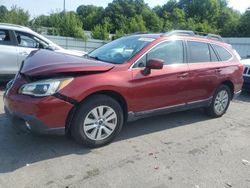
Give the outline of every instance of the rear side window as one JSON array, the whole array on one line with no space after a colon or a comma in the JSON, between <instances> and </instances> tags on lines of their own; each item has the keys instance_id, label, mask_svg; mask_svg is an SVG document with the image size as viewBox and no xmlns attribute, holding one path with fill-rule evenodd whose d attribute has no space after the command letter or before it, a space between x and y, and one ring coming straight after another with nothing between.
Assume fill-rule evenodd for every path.
<instances>
[{"instance_id":1,"label":"rear side window","mask_svg":"<svg viewBox=\"0 0 250 188\"><path fill-rule=\"evenodd\" d=\"M213 47L217 52L219 56L222 61L226 61L229 60L232 56L226 49L220 46L216 45L212 45Z\"/></svg>"},{"instance_id":2,"label":"rear side window","mask_svg":"<svg viewBox=\"0 0 250 188\"><path fill-rule=\"evenodd\" d=\"M210 52L209 47L207 43L198 42L188 41L187 44L188 44L189 52L189 63L197 63L206 62L210 62Z\"/></svg>"},{"instance_id":3,"label":"rear side window","mask_svg":"<svg viewBox=\"0 0 250 188\"><path fill-rule=\"evenodd\" d=\"M0 44L4 44L8 45L11 44L11 40L9 31L0 29Z\"/></svg>"}]
</instances>

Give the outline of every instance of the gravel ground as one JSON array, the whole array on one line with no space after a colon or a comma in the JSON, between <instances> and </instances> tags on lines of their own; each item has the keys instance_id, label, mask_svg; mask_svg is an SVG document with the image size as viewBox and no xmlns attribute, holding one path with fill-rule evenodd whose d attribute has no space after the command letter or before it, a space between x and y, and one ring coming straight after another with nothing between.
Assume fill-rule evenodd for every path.
<instances>
[{"instance_id":1,"label":"gravel ground","mask_svg":"<svg viewBox=\"0 0 250 188\"><path fill-rule=\"evenodd\" d=\"M233 101L226 115L221 118L215 119L208 118L201 109L182 112L140 120L126 125L116 140L111 145L96 149L88 149L78 145L73 141L65 137L47 136L38 136L21 132L11 125L10 121L4 116L2 99L0 102L0 187L65 187L89 187L135 188L139 187L162 188L170 187L201 188L221 188L225 187L250 188L250 94L243 93L238 100ZM4 93L0 91L0 98Z\"/></svg>"}]
</instances>

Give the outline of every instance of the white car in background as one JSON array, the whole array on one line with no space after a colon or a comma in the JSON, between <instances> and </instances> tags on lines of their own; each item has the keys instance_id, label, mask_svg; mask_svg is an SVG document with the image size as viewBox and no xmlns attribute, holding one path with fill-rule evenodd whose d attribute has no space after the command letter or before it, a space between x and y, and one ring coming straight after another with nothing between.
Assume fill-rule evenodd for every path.
<instances>
[{"instance_id":1,"label":"white car in background","mask_svg":"<svg viewBox=\"0 0 250 188\"><path fill-rule=\"evenodd\" d=\"M243 89L246 90L250 91L250 59L245 59L241 60L241 62L244 66L243 79L244 77Z\"/></svg>"},{"instance_id":2,"label":"white car in background","mask_svg":"<svg viewBox=\"0 0 250 188\"><path fill-rule=\"evenodd\" d=\"M68 50L61 47L39 34L26 27L18 25L4 23L0 23L0 80L8 80L12 78L16 73L19 69L23 60L31 53L29 52L39 49L47 49L66 54L78 56L83 56L87 53L82 51Z\"/></svg>"}]
</instances>

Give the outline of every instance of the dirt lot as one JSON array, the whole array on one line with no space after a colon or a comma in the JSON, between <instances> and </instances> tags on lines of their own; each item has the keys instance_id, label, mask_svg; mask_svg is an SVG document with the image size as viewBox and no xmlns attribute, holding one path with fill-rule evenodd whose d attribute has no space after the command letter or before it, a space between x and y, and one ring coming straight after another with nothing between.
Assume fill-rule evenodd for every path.
<instances>
[{"instance_id":1,"label":"dirt lot","mask_svg":"<svg viewBox=\"0 0 250 188\"><path fill-rule=\"evenodd\" d=\"M250 94L243 93L239 99L232 102L227 114L221 118L215 119L208 118L200 109L150 118L127 124L116 140L108 146L96 149L88 149L76 144L70 139L63 137L42 137L23 133L13 127L4 114L2 100L0 100L0 187L88 187L137 188L141 187L160 188L172 187L215 188L232 187L243 188L250 187L250 152ZM4 93L0 91L0 98Z\"/></svg>"}]
</instances>

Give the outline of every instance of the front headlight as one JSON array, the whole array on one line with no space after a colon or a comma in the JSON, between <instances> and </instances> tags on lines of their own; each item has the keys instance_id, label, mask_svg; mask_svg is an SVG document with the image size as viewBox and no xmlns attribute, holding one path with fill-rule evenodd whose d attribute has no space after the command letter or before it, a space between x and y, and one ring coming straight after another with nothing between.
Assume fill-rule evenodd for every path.
<instances>
[{"instance_id":1,"label":"front headlight","mask_svg":"<svg viewBox=\"0 0 250 188\"><path fill-rule=\"evenodd\" d=\"M57 79L51 79L43 80L31 83L25 84L19 89L19 93L22 94L35 96L40 97L48 96L52 95L60 90L69 84L73 79L74 78L61 78Z\"/></svg>"}]
</instances>

